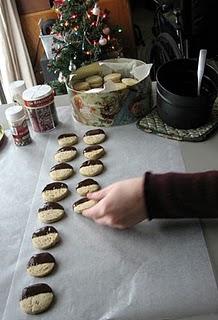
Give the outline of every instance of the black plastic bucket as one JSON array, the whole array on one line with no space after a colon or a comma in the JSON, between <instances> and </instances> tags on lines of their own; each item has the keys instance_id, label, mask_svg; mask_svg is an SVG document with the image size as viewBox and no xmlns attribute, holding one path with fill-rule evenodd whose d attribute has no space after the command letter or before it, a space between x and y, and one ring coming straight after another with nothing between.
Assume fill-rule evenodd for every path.
<instances>
[{"instance_id":1,"label":"black plastic bucket","mask_svg":"<svg viewBox=\"0 0 218 320\"><path fill-rule=\"evenodd\" d=\"M157 106L159 115L164 122L170 126L181 129L185 129L196 128L205 124L211 114L214 102L217 96L218 84L218 74L214 68L206 64L202 83L200 96L197 96L197 61L190 59L178 59L167 62L158 69L156 78L157 82Z\"/></svg>"}]
</instances>

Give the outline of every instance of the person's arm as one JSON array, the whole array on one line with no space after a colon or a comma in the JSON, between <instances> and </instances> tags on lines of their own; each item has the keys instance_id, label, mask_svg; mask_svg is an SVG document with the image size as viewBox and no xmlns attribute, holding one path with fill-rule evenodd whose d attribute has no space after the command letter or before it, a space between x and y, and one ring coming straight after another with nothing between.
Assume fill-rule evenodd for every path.
<instances>
[{"instance_id":1,"label":"person's arm","mask_svg":"<svg viewBox=\"0 0 218 320\"><path fill-rule=\"evenodd\" d=\"M154 174L149 172L145 173L145 177L126 180L115 183L97 192L90 193L86 196L99 202L93 207L84 211L83 215L92 219L97 223L102 224L121 229L130 227L146 219L165 219L188 218L218 218L218 171L208 171L208 172L188 174L184 173L174 173Z\"/></svg>"},{"instance_id":2,"label":"person's arm","mask_svg":"<svg viewBox=\"0 0 218 320\"><path fill-rule=\"evenodd\" d=\"M144 191L149 219L176 218L218 218L218 171L206 171L208 172L196 173L176 173L154 174L148 172L145 174Z\"/></svg>"}]
</instances>

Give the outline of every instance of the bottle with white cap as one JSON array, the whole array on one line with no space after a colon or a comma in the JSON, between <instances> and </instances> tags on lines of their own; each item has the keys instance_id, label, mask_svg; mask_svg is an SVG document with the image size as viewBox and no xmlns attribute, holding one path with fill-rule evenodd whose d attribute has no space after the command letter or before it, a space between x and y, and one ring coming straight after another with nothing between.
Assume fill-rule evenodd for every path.
<instances>
[{"instance_id":1,"label":"bottle with white cap","mask_svg":"<svg viewBox=\"0 0 218 320\"><path fill-rule=\"evenodd\" d=\"M24 109L27 120L28 118L28 114L24 107L24 102L22 98L22 95L25 90L26 90L26 86L24 80L18 80L10 83L10 87L9 85L11 97L14 103L22 106Z\"/></svg>"},{"instance_id":2,"label":"bottle with white cap","mask_svg":"<svg viewBox=\"0 0 218 320\"><path fill-rule=\"evenodd\" d=\"M14 141L17 146L24 146L30 143L31 143L31 139L27 123L25 116L25 113L23 107L19 105L15 105L10 107L6 109L5 114L11 130Z\"/></svg>"}]
</instances>

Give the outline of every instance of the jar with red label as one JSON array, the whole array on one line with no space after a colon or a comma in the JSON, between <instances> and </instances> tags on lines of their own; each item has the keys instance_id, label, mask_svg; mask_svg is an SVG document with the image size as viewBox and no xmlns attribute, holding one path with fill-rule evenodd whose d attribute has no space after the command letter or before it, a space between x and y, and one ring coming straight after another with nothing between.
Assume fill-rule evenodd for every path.
<instances>
[{"instance_id":1,"label":"jar with red label","mask_svg":"<svg viewBox=\"0 0 218 320\"><path fill-rule=\"evenodd\" d=\"M15 105L6 109L5 114L11 130L14 141L17 146L24 146L30 143L31 143L31 139L26 119L26 116L23 107L19 105Z\"/></svg>"},{"instance_id":2,"label":"jar with red label","mask_svg":"<svg viewBox=\"0 0 218 320\"><path fill-rule=\"evenodd\" d=\"M24 101L24 105L28 112L31 123L34 131L39 132L46 132L51 130L55 128L58 123L58 119L54 102L54 96L53 89L48 85L38 85L27 89L24 91L22 97Z\"/></svg>"}]
</instances>

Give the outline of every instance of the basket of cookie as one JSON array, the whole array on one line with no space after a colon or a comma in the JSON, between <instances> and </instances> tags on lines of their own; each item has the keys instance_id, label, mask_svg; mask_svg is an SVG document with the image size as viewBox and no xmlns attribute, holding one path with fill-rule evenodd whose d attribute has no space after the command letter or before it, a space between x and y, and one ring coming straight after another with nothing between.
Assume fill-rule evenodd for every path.
<instances>
[{"instance_id":1,"label":"basket of cookie","mask_svg":"<svg viewBox=\"0 0 218 320\"><path fill-rule=\"evenodd\" d=\"M72 104L73 116L76 120L84 124L92 126L105 127L128 124L136 121L140 118L148 113L151 109L151 83L149 75L151 66L139 60L123 58L111 59L93 63L89 65L77 69L75 73L70 76L67 81L67 89Z\"/></svg>"}]
</instances>

